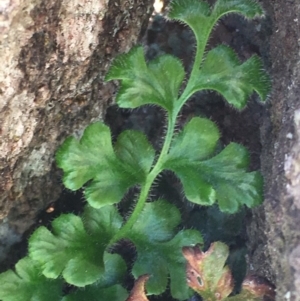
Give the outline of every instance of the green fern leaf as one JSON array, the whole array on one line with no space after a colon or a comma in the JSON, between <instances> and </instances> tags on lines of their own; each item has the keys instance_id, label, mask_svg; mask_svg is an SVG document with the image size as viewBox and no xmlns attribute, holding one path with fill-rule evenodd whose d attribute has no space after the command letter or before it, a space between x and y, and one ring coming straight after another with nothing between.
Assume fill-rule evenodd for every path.
<instances>
[{"instance_id":1,"label":"green fern leaf","mask_svg":"<svg viewBox=\"0 0 300 301\"><path fill-rule=\"evenodd\" d=\"M207 158L212 155L215 150L218 141L220 137L218 129L215 123L205 118L194 117L187 123L183 129L174 139L171 146L168 157L168 161L173 159L176 160L182 159L183 160L189 159L190 160L202 160Z\"/></svg>"},{"instance_id":2,"label":"green fern leaf","mask_svg":"<svg viewBox=\"0 0 300 301\"><path fill-rule=\"evenodd\" d=\"M155 152L153 148L148 141L146 137L141 133L137 131L129 130L122 132L118 138L116 143L114 147L116 154L117 158L122 162L127 171L130 171L130 174L136 175L136 182L140 176L146 177L144 176L149 172L153 162L155 156Z\"/></svg>"},{"instance_id":3,"label":"green fern leaf","mask_svg":"<svg viewBox=\"0 0 300 301\"><path fill-rule=\"evenodd\" d=\"M194 168L190 168L190 162L195 162L209 158L214 152L218 141L220 137L217 127L212 121L204 118L195 117L188 123L187 123L183 129L174 139L169 152L168 157L164 166L166 169L170 169L174 171L180 179L183 185L187 198L194 203L205 205L212 205L216 200L216 195L215 191L211 185L207 183L199 176L199 172Z\"/></svg>"},{"instance_id":4,"label":"green fern leaf","mask_svg":"<svg viewBox=\"0 0 300 301\"><path fill-rule=\"evenodd\" d=\"M72 190L76 190L80 188L88 181L94 178L97 173L108 165L107 160L108 157L112 161L114 160L113 149L111 141L111 136L109 128L105 125L101 123L95 123L86 128L80 141L72 137L67 138L56 154L57 165L64 170L64 175L63 180L66 187Z\"/></svg>"},{"instance_id":5,"label":"green fern leaf","mask_svg":"<svg viewBox=\"0 0 300 301\"><path fill-rule=\"evenodd\" d=\"M115 154L112 144L110 131L108 127L102 123L98 122L87 127L80 141L72 137L68 138L59 149L56 155L56 160L59 167L63 169L64 173L63 181L66 187L72 190L76 190L82 187L86 183L91 180L85 189L85 196L89 204L95 208L116 203L120 201L127 189L134 185L143 183L152 165L155 154L153 148L142 133L135 131L125 131L117 140Z\"/></svg>"},{"instance_id":6,"label":"green fern leaf","mask_svg":"<svg viewBox=\"0 0 300 301\"><path fill-rule=\"evenodd\" d=\"M195 59L195 64L193 70L195 70L200 67L205 49L210 35L215 25L222 16L232 13L238 13L248 18L252 18L263 15L263 11L260 5L256 1L250 0L218 0L215 4L212 10L206 2L199 0L175 0L171 2L169 16L172 19L180 21L188 25L192 30L196 38L197 47L197 51Z\"/></svg>"},{"instance_id":7,"label":"green fern leaf","mask_svg":"<svg viewBox=\"0 0 300 301\"><path fill-rule=\"evenodd\" d=\"M113 63L106 77L106 80L121 80L121 86L117 96L117 102L120 107L125 108L135 108L147 104L153 104L161 106L171 113L174 103L178 97L179 90L185 75L184 68L179 60L169 55L163 55L152 61L147 66L144 56L142 47L136 47L126 54L120 55Z\"/></svg>"},{"instance_id":8,"label":"green fern leaf","mask_svg":"<svg viewBox=\"0 0 300 301\"><path fill-rule=\"evenodd\" d=\"M138 256L132 271L136 279L141 275L146 274L151 275L146 287L148 294L159 294L165 291L170 274L170 283L171 293L173 297L180 300L185 300L188 296L188 289L185 279L185 264L181 252L183 246L202 242L202 239L198 231L190 230L181 231L176 234L176 228L179 224L181 219L178 209L172 205L164 201L160 200L153 203L146 204L144 209L127 237L135 244L137 250Z\"/></svg>"},{"instance_id":9,"label":"green fern leaf","mask_svg":"<svg viewBox=\"0 0 300 301\"><path fill-rule=\"evenodd\" d=\"M115 79L129 81L134 79L137 71L139 70L141 74L145 73L147 70L147 65L145 60L143 48L141 47L133 47L129 52L118 56L113 62L107 74L105 79L109 81Z\"/></svg>"},{"instance_id":10,"label":"green fern leaf","mask_svg":"<svg viewBox=\"0 0 300 301\"><path fill-rule=\"evenodd\" d=\"M245 205L250 208L257 206L263 201L263 180L261 174L258 172L246 172L249 164L249 156L246 148L236 143L230 143L227 147L216 156L208 160L200 162L196 167L201 174L204 180L214 188L216 192L216 197L221 211L229 213L233 213L237 211L241 205Z\"/></svg>"},{"instance_id":11,"label":"green fern leaf","mask_svg":"<svg viewBox=\"0 0 300 301\"><path fill-rule=\"evenodd\" d=\"M102 300L107 300L122 301L126 300L128 294L126 290L119 284L123 279L127 269L126 265L124 261L121 257L116 254L110 254L106 252L104 254L105 272L97 281L95 284L89 285L84 287L83 289L79 288L76 291L69 294L62 299L62 301L98 301L100 295ZM96 222L91 222L92 225ZM90 226L93 228L93 225Z\"/></svg>"},{"instance_id":12,"label":"green fern leaf","mask_svg":"<svg viewBox=\"0 0 300 301\"><path fill-rule=\"evenodd\" d=\"M194 118L191 122L187 124L181 133L175 138L167 159L164 164L164 168L174 171L181 181L186 196L188 200L194 203L202 205L212 205L217 201L220 208L223 212L234 213L243 205L250 207L256 206L262 202L262 178L258 172L247 173L247 168L249 164L249 158L247 150L242 146L235 143L230 144L216 156L209 158L212 154L217 142L219 135L215 125L209 120ZM192 137L195 130L195 124L199 132L199 138Z\"/></svg>"},{"instance_id":13,"label":"green fern leaf","mask_svg":"<svg viewBox=\"0 0 300 301\"><path fill-rule=\"evenodd\" d=\"M113 206L106 206L99 210L87 207L83 216L85 222L84 224L81 218L72 214L62 215L52 222L53 234L44 227L40 227L34 232L29 241L29 251L30 257L40 263L43 274L49 278L57 278L61 274L68 283L81 287L91 284L102 279L105 271L105 253L106 246L113 235L118 231L122 224L122 219ZM119 256L115 254L110 256Z\"/></svg>"},{"instance_id":14,"label":"green fern leaf","mask_svg":"<svg viewBox=\"0 0 300 301\"><path fill-rule=\"evenodd\" d=\"M265 14L262 8L258 2L253 0L218 0L215 4L212 11L212 16L216 20L220 19L222 16L231 13L235 13L240 14L247 18L252 19L256 17L261 17Z\"/></svg>"},{"instance_id":15,"label":"green fern leaf","mask_svg":"<svg viewBox=\"0 0 300 301\"><path fill-rule=\"evenodd\" d=\"M261 60L256 56L251 57L250 59L243 63L240 62L237 56L231 48L224 45L221 45L209 51L201 68L198 72L194 83L193 92L199 91L205 89L218 91L230 104L239 109L244 108L248 99L254 91L260 96L261 100L265 100L270 92L270 80L268 75L263 70L263 66Z\"/></svg>"},{"instance_id":16,"label":"green fern leaf","mask_svg":"<svg viewBox=\"0 0 300 301\"><path fill-rule=\"evenodd\" d=\"M53 301L60 301L62 297L62 279L47 279L45 276L41 275L41 271L38 263L34 261L27 257L25 257L18 262L15 267L16 272L9 270L1 274L0 275L0 280L1 284L0 289L0 299L3 301L30 301L34 300Z\"/></svg>"},{"instance_id":17,"label":"green fern leaf","mask_svg":"<svg viewBox=\"0 0 300 301\"><path fill-rule=\"evenodd\" d=\"M175 0L170 3L170 10L168 16L170 18L184 23L188 25L192 30L196 38L197 45L197 49L201 49L204 51L207 41L209 35L213 27L212 20L210 17L210 8L207 2L197 0Z\"/></svg>"},{"instance_id":18,"label":"green fern leaf","mask_svg":"<svg viewBox=\"0 0 300 301\"><path fill-rule=\"evenodd\" d=\"M200 0L187 0L189 1L181 0L175 0L170 3L170 9L168 17L172 19L177 20L186 24L190 26L197 38L205 37L208 30L210 26L210 18L209 18L211 11L208 3Z\"/></svg>"},{"instance_id":19,"label":"green fern leaf","mask_svg":"<svg viewBox=\"0 0 300 301\"><path fill-rule=\"evenodd\" d=\"M216 201L217 197L216 192L213 186L209 183L201 176L201 172L194 163L190 164L189 165L189 161L184 162L182 159L180 162L170 161L166 162L165 167L167 169L174 171L180 180L183 186L184 191L186 198L191 202L200 205L206 206L213 205Z\"/></svg>"}]
</instances>

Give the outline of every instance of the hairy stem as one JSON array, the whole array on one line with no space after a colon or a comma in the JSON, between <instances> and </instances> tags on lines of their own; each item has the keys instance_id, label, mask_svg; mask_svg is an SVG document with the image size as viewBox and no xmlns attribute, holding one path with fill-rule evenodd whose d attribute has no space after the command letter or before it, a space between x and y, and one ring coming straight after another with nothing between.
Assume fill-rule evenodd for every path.
<instances>
[{"instance_id":1,"label":"hairy stem","mask_svg":"<svg viewBox=\"0 0 300 301\"><path fill-rule=\"evenodd\" d=\"M191 82L191 78L192 79L195 77L196 73L199 69L201 64L205 49L205 45L207 44L202 43L203 45L200 46L201 43L196 39L196 46L197 48L194 62L191 74L190 75L189 83ZM206 41L206 43L209 37L209 35L208 34Z\"/></svg>"},{"instance_id":2,"label":"hairy stem","mask_svg":"<svg viewBox=\"0 0 300 301\"><path fill-rule=\"evenodd\" d=\"M168 115L168 123L167 132L165 138L164 144L158 159L155 165L150 174L153 173L154 173L158 170L160 172L165 159L166 159L166 155L168 154L169 150L172 140L174 133L175 126L178 113L176 114L173 113Z\"/></svg>"},{"instance_id":3,"label":"hairy stem","mask_svg":"<svg viewBox=\"0 0 300 301\"><path fill-rule=\"evenodd\" d=\"M110 246L126 236L126 235L131 229L137 220L146 202L149 191L154 180L154 179L149 178L150 174L149 174L144 185L143 185L136 205L135 208L130 217L120 230L113 237L110 241L108 245Z\"/></svg>"},{"instance_id":4,"label":"hairy stem","mask_svg":"<svg viewBox=\"0 0 300 301\"><path fill-rule=\"evenodd\" d=\"M108 245L110 246L126 236L126 235L131 229L136 222L142 211L147 200L148 195L152 185L154 181L158 174L162 171L165 158L168 153L174 132L176 118L177 114L174 118L172 115L168 117L168 126L167 133L165 139L164 144L158 159L155 165L151 171L148 175L144 184L142 185L140 194L136 205L130 217L120 230L114 236L110 241Z\"/></svg>"},{"instance_id":5,"label":"hairy stem","mask_svg":"<svg viewBox=\"0 0 300 301\"><path fill-rule=\"evenodd\" d=\"M217 18L213 20L212 19L211 24L209 29L207 32L205 38L204 36L201 43L197 37L197 36L196 32L194 32L196 39L196 51L195 58L192 70L189 79L187 86L184 92L189 92L193 87L193 82L197 75L198 70L200 69L203 58L204 57L205 49L208 43L208 41L214 26L219 18ZM182 100L181 106L186 102L188 98L183 98L183 102Z\"/></svg>"}]
</instances>

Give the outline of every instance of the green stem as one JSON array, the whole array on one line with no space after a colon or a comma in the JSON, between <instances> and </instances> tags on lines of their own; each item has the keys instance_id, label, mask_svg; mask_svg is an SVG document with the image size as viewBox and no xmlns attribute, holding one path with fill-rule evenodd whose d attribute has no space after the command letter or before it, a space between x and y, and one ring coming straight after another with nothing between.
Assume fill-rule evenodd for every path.
<instances>
[{"instance_id":1,"label":"green stem","mask_svg":"<svg viewBox=\"0 0 300 301\"><path fill-rule=\"evenodd\" d=\"M167 133L165 139L164 144L158 159L155 165L151 171L148 175L144 184L142 185L140 194L136 205L130 217L125 224L113 237L110 241L108 245L110 246L126 236L126 235L131 229L138 219L142 211L147 200L148 195L152 185L154 181L157 176L162 170L164 161L169 150L173 135L174 131L175 123L177 115L174 118L172 115L168 117L168 126Z\"/></svg>"},{"instance_id":2,"label":"green stem","mask_svg":"<svg viewBox=\"0 0 300 301\"><path fill-rule=\"evenodd\" d=\"M197 38L197 34L195 32L196 42L196 51L195 58L192 70L189 78L188 83L184 92L186 92L190 95L190 90L193 86L193 82L194 78L196 78L197 73L200 68L208 41L211 33L215 24L219 18L217 16L215 19L211 20L211 24L209 28L206 33L206 37L202 37L202 41L201 41ZM184 97L181 106L185 103L188 98Z\"/></svg>"},{"instance_id":3,"label":"green stem","mask_svg":"<svg viewBox=\"0 0 300 301\"><path fill-rule=\"evenodd\" d=\"M115 243L121 239L125 237L128 232L133 226L137 220L140 214L144 207L149 191L154 180L150 178L150 174L149 174L146 180L146 182L142 187L139 198L136 205L134 210L130 217L120 230L113 237L108 244L109 246Z\"/></svg>"},{"instance_id":4,"label":"green stem","mask_svg":"<svg viewBox=\"0 0 300 301\"><path fill-rule=\"evenodd\" d=\"M202 44L200 47L200 42L196 37L196 45L197 49L196 52L195 59L191 73L189 78L189 82L188 82L189 84L194 77L195 77L195 73L199 70L201 64L205 49L205 45L207 45L203 43ZM206 43L209 37L209 35L208 35L206 40L205 38Z\"/></svg>"},{"instance_id":5,"label":"green stem","mask_svg":"<svg viewBox=\"0 0 300 301\"><path fill-rule=\"evenodd\" d=\"M165 138L164 144L159 157L155 165L150 174L152 173L156 173L158 171L160 172L165 159L167 154L168 154L169 150L171 144L177 117L178 113L169 113L168 116L168 123L167 132Z\"/></svg>"}]
</instances>

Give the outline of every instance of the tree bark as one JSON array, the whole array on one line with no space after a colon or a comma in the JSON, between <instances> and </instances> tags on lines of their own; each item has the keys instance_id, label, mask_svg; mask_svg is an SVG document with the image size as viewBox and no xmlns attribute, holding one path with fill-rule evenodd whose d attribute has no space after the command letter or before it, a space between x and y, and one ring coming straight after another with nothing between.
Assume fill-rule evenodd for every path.
<instances>
[{"instance_id":1,"label":"tree bark","mask_svg":"<svg viewBox=\"0 0 300 301\"><path fill-rule=\"evenodd\" d=\"M91 122L102 118L106 108L109 104L115 88L113 84L104 83L104 77L112 59L116 54L128 51L137 41L147 26L148 20L152 12L153 0L129 0L125 1L107 0L3 0L0 5L0 149L0 217L2 221L0 228L1 247L6 249L10 244L19 239L22 234L33 222L38 211L57 199L62 190L61 175L54 163L55 151L65 138L71 134L80 135L84 128ZM0 259L5 255L2 249L0 253Z\"/></svg>"},{"instance_id":2,"label":"tree bark","mask_svg":"<svg viewBox=\"0 0 300 301\"><path fill-rule=\"evenodd\" d=\"M262 140L263 152L261 157L262 169L265 180L265 200L262 206L254 212L253 222L248 229L250 240L249 245L252 253L253 272L267 277L276 285L277 291L276 301L300 301L300 42L300 4L298 0L293 1L279 0L270 1L265 0L264 5L272 20L272 34L270 40L270 57L272 64L270 72L273 80L273 90L270 97L269 118L266 118L262 131Z\"/></svg>"}]
</instances>

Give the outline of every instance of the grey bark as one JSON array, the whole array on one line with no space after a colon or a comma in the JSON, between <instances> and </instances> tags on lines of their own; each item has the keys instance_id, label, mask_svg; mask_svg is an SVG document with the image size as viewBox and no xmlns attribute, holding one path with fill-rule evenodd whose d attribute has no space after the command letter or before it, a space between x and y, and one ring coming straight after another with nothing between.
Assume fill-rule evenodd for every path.
<instances>
[{"instance_id":1,"label":"grey bark","mask_svg":"<svg viewBox=\"0 0 300 301\"><path fill-rule=\"evenodd\" d=\"M137 41L145 27L152 12L153 0L129 0L125 1L107 0L5 0L0 2L0 154L0 217L2 222L0 226L0 260L9 245L20 238L23 232L33 223L37 212L56 200L62 190L61 175L54 163L54 155L57 148L68 135L79 134L91 122L102 118L106 108L109 104L115 88L113 84L104 83L104 77L112 59L115 55L129 50Z\"/></svg>"},{"instance_id":2,"label":"grey bark","mask_svg":"<svg viewBox=\"0 0 300 301\"><path fill-rule=\"evenodd\" d=\"M251 258L253 273L265 276L275 284L277 289L276 301L300 301L300 5L299 1L274 0L274 1L265 0L264 5L272 21L272 34L269 41L270 45L270 59L272 64L270 71L273 81L273 89L269 103L269 118L266 118L262 130L262 142L263 152L261 157L262 169L265 179L265 200L262 206L254 212L253 222L248 229L250 241Z\"/></svg>"}]
</instances>

